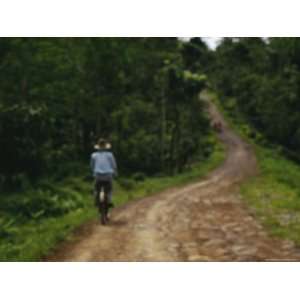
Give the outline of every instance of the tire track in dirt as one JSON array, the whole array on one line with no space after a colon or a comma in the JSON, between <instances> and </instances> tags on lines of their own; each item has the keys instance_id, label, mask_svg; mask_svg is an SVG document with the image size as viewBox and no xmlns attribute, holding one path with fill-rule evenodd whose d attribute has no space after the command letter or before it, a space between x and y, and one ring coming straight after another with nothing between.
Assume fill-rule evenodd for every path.
<instances>
[{"instance_id":1,"label":"tire track in dirt","mask_svg":"<svg viewBox=\"0 0 300 300\"><path fill-rule=\"evenodd\" d=\"M202 181L179 188L173 188L152 196L136 201L131 202L114 210L111 223L107 226L102 226L97 222L93 222L82 227L75 241L65 243L51 256L46 259L50 261L241 261L300 260L300 253L291 242L272 238L267 234L261 225L254 217L250 210L240 199L238 188L241 182L256 174L257 170L255 155L250 146L229 128L213 103L207 101L208 109L212 120L219 120L223 126L223 132L218 136L226 147L227 156L224 164L214 171Z\"/></svg>"}]
</instances>

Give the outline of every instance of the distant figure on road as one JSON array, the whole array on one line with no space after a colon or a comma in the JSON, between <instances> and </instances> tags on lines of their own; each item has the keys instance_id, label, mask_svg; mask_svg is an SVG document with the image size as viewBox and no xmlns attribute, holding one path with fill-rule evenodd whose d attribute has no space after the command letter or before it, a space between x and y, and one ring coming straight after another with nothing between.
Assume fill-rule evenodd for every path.
<instances>
[{"instance_id":1,"label":"distant figure on road","mask_svg":"<svg viewBox=\"0 0 300 300\"><path fill-rule=\"evenodd\" d=\"M99 139L97 143L94 147L96 151L92 153L91 157L91 161L90 163L92 172L95 179L95 200L98 206L99 193L103 187L104 191L108 198L108 203L110 207L113 207L112 199L113 177L117 175L117 166L115 158L111 150L111 144L104 139Z\"/></svg>"},{"instance_id":2,"label":"distant figure on road","mask_svg":"<svg viewBox=\"0 0 300 300\"><path fill-rule=\"evenodd\" d=\"M217 122L214 122L212 127L213 127L215 131L220 132L218 133L222 132L222 123L219 121L215 121Z\"/></svg>"}]
</instances>

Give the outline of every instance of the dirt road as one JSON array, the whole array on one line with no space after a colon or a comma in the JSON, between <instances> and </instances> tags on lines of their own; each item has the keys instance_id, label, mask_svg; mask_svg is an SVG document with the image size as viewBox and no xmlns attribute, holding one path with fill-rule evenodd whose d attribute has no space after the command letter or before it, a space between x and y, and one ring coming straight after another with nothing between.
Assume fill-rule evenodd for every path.
<instances>
[{"instance_id":1,"label":"dirt road","mask_svg":"<svg viewBox=\"0 0 300 300\"><path fill-rule=\"evenodd\" d=\"M227 156L224 164L213 172L204 180L179 188L169 189L159 194L129 203L114 210L110 225L105 227L96 222L87 225L82 228L76 241L67 243L57 250L48 260L53 261L250 261L273 260L300 260L300 253L291 242L270 238L239 197L238 188L239 183L256 173L256 162L254 154L250 147L226 125L224 120L214 105L210 103L208 108L213 120L220 120L225 128L219 137L226 146Z\"/></svg>"}]
</instances>

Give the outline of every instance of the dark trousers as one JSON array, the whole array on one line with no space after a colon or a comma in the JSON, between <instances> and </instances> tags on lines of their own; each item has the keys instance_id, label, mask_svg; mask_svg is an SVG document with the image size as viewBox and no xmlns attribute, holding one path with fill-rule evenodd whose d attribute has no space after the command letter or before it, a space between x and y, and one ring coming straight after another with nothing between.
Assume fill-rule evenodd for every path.
<instances>
[{"instance_id":1,"label":"dark trousers","mask_svg":"<svg viewBox=\"0 0 300 300\"><path fill-rule=\"evenodd\" d=\"M112 202L112 178L106 177L108 178L106 178L102 176L96 176L95 181L95 198L96 202L99 201L99 195L102 189L107 197L108 204Z\"/></svg>"}]
</instances>

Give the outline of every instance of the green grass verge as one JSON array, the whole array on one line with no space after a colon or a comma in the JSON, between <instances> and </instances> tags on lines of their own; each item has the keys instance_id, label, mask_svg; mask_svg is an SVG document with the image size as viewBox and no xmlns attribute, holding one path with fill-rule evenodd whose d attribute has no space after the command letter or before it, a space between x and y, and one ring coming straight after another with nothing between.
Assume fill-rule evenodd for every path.
<instances>
[{"instance_id":1,"label":"green grass verge","mask_svg":"<svg viewBox=\"0 0 300 300\"><path fill-rule=\"evenodd\" d=\"M73 238L71 233L76 228L82 224L97 217L97 212L94 206L91 192L92 188L92 183L81 178L71 177L58 184L46 182L43 186L43 190L31 190L23 194L18 194L10 196L1 196L0 201L2 208L0 206L0 236L1 240L0 249L0 261L37 261L56 247L58 243L64 240ZM146 178L142 181L128 180L124 182L122 178L115 183L114 190L114 202L118 206L132 200L144 197L170 187L182 185L200 179L222 163L225 157L225 151L221 143L217 141L215 137L212 137L214 146L214 150L208 159L206 159L194 165L188 170L179 175L162 177ZM39 201L47 203L48 207L41 206L34 212L28 208L28 215L24 218L24 209L29 205L39 206ZM49 211L49 206L56 216L51 216L43 215ZM61 212L62 207L68 211L67 213ZM18 215L17 204L22 214Z\"/></svg>"},{"instance_id":2,"label":"green grass verge","mask_svg":"<svg viewBox=\"0 0 300 300\"><path fill-rule=\"evenodd\" d=\"M212 94L214 101L223 112L225 117L231 126L252 145L255 150L257 158L259 170L259 175L249 180L242 185L240 190L242 197L255 212L258 218L267 230L274 236L294 241L297 246L300 246L300 166L294 162L284 157L276 146L268 145L261 135L243 121L241 117L234 115L233 110L224 108L218 100L217 96Z\"/></svg>"},{"instance_id":3,"label":"green grass verge","mask_svg":"<svg viewBox=\"0 0 300 300\"><path fill-rule=\"evenodd\" d=\"M241 191L243 198L249 205L255 209L257 215L261 221L272 235L276 236L294 241L299 247L300 243L300 166L276 153L276 151L260 147L256 147L256 152L260 171L260 175L252 179L241 186Z\"/></svg>"},{"instance_id":4,"label":"green grass verge","mask_svg":"<svg viewBox=\"0 0 300 300\"><path fill-rule=\"evenodd\" d=\"M0 213L0 236L1 240L0 249L0 261L36 261L50 250L60 241L66 239L72 230L84 222L96 216L92 203L88 197L91 189L90 184L85 181L81 178L68 178L59 184L50 182L40 184L44 188L35 189L31 189L25 192L11 195L2 195L0 199L1 206ZM52 209L60 206L65 209L64 205L60 204L73 204L66 214L63 209L59 214L57 210ZM48 206L38 208L38 212L33 211L32 204L36 205L37 201L42 202ZM53 216L41 214L52 210ZM53 194L49 195L50 188L54 190ZM31 210L31 215L25 215ZM28 204L28 211L24 210Z\"/></svg>"}]
</instances>

